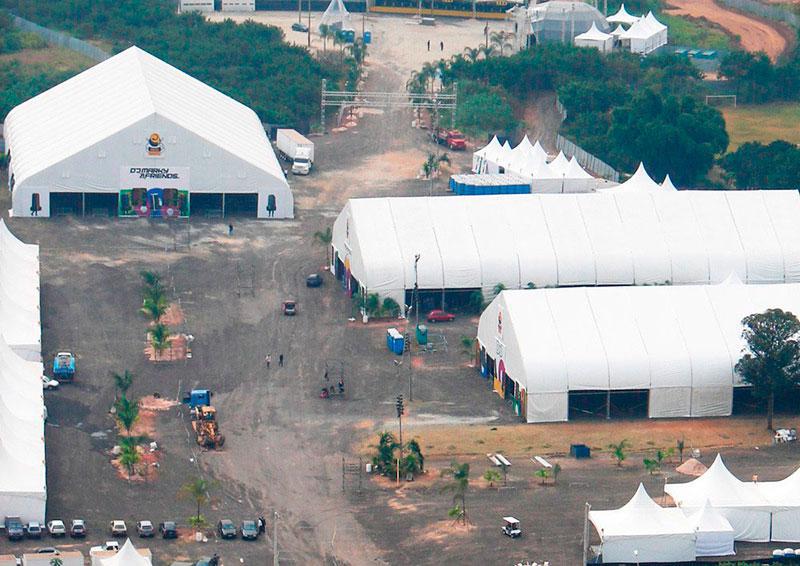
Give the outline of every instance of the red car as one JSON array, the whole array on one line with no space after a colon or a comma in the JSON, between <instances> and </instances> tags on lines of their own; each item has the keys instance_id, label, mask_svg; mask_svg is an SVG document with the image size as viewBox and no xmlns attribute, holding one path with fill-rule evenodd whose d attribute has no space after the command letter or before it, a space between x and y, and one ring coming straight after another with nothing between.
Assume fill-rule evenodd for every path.
<instances>
[{"instance_id":1,"label":"red car","mask_svg":"<svg viewBox=\"0 0 800 566\"><path fill-rule=\"evenodd\" d=\"M449 322L455 320L455 315L447 312L443 310L433 310L429 312L427 317L427 321L432 323L435 322Z\"/></svg>"},{"instance_id":2,"label":"red car","mask_svg":"<svg viewBox=\"0 0 800 566\"><path fill-rule=\"evenodd\" d=\"M433 135L435 141L440 144L445 146L452 150L466 150L466 140L464 134L457 130L450 130L440 129L435 131Z\"/></svg>"}]
</instances>

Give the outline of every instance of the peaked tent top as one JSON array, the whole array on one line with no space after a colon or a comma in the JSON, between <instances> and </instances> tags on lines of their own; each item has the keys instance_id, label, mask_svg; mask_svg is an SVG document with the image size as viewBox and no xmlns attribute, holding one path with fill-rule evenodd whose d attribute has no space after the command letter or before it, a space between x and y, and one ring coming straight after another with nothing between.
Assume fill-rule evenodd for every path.
<instances>
[{"instance_id":1,"label":"peaked tent top","mask_svg":"<svg viewBox=\"0 0 800 566\"><path fill-rule=\"evenodd\" d=\"M140 554L133 545L129 538L116 554L107 558L101 558L100 562L102 566L152 566L151 560Z\"/></svg>"},{"instance_id":2,"label":"peaked tent top","mask_svg":"<svg viewBox=\"0 0 800 566\"><path fill-rule=\"evenodd\" d=\"M624 34L625 33L625 29L623 28L621 24L618 24L616 28L612 31L609 33L613 36L618 37Z\"/></svg>"},{"instance_id":3,"label":"peaked tent top","mask_svg":"<svg viewBox=\"0 0 800 566\"><path fill-rule=\"evenodd\" d=\"M769 502L765 496L760 492L756 483L741 481L728 470L719 453L714 462L703 475L687 483L673 484L667 484L665 490L680 507L700 508L707 498L715 508L732 508L771 509Z\"/></svg>"},{"instance_id":4,"label":"peaked tent top","mask_svg":"<svg viewBox=\"0 0 800 566\"><path fill-rule=\"evenodd\" d=\"M587 40L600 41L606 41L612 37L611 35L603 32L599 30L596 26L594 22L592 22L591 27L585 32L576 36L575 39Z\"/></svg>"},{"instance_id":5,"label":"peaked tent top","mask_svg":"<svg viewBox=\"0 0 800 566\"><path fill-rule=\"evenodd\" d=\"M608 17L607 20L610 23L615 23L622 24L631 25L640 19L639 17L632 15L628 13L623 2L617 13L613 15Z\"/></svg>"},{"instance_id":6,"label":"peaked tent top","mask_svg":"<svg viewBox=\"0 0 800 566\"><path fill-rule=\"evenodd\" d=\"M319 26L325 25L330 27L334 27L342 29L348 29L352 27L351 22L351 17L344 4L343 0L331 0L320 20Z\"/></svg>"},{"instance_id":7,"label":"peaked tent top","mask_svg":"<svg viewBox=\"0 0 800 566\"><path fill-rule=\"evenodd\" d=\"M495 135L488 144L482 148L476 151L475 154L484 157L492 155L498 151L501 147L498 139Z\"/></svg>"},{"instance_id":8,"label":"peaked tent top","mask_svg":"<svg viewBox=\"0 0 800 566\"><path fill-rule=\"evenodd\" d=\"M732 271L727 278L717 285L723 286L736 285L744 285L744 284L740 277L736 273Z\"/></svg>"},{"instance_id":9,"label":"peaked tent top","mask_svg":"<svg viewBox=\"0 0 800 566\"><path fill-rule=\"evenodd\" d=\"M569 163L566 157L563 153L563 151L559 151L558 155L548 164L550 169L556 176L561 177L566 175Z\"/></svg>"},{"instance_id":10,"label":"peaked tent top","mask_svg":"<svg viewBox=\"0 0 800 566\"><path fill-rule=\"evenodd\" d=\"M672 182L668 173L665 177L664 181L662 182L661 187L666 190L673 191L677 191L677 189Z\"/></svg>"},{"instance_id":11,"label":"peaked tent top","mask_svg":"<svg viewBox=\"0 0 800 566\"><path fill-rule=\"evenodd\" d=\"M689 523L694 527L696 531L703 532L718 532L733 533L734 530L729 521L718 511L712 507L708 499L706 499L703 505L699 510L688 517Z\"/></svg>"},{"instance_id":12,"label":"peaked tent top","mask_svg":"<svg viewBox=\"0 0 800 566\"><path fill-rule=\"evenodd\" d=\"M569 161L565 176L569 179L591 179L592 177L580 164L574 155Z\"/></svg>"}]
</instances>

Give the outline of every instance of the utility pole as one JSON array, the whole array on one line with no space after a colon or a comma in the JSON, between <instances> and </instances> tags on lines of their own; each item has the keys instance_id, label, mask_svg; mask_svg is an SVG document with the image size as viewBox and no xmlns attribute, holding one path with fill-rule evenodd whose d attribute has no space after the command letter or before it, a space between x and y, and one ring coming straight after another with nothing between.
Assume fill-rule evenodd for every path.
<instances>
[{"instance_id":1,"label":"utility pole","mask_svg":"<svg viewBox=\"0 0 800 566\"><path fill-rule=\"evenodd\" d=\"M311 0L308 0L307 8L308 10L308 23L307 42L309 50L310 50L311 46Z\"/></svg>"},{"instance_id":2,"label":"utility pole","mask_svg":"<svg viewBox=\"0 0 800 566\"><path fill-rule=\"evenodd\" d=\"M278 516L277 511L274 511L273 539L273 566L279 566L279 561L277 536Z\"/></svg>"},{"instance_id":3,"label":"utility pole","mask_svg":"<svg viewBox=\"0 0 800 566\"><path fill-rule=\"evenodd\" d=\"M302 13L301 15L302 7L302 0L298 0L298 23L301 23L302 21Z\"/></svg>"},{"instance_id":4,"label":"utility pole","mask_svg":"<svg viewBox=\"0 0 800 566\"><path fill-rule=\"evenodd\" d=\"M400 452L400 456L397 461L397 482L399 485L400 471L400 463L403 457L402 425L402 417L404 413L404 403L402 394L397 396L396 401L396 405L397 415L399 422L399 436Z\"/></svg>"},{"instance_id":5,"label":"utility pole","mask_svg":"<svg viewBox=\"0 0 800 566\"><path fill-rule=\"evenodd\" d=\"M489 29L488 22L487 22L484 28L485 42L485 46L487 49L489 45L488 43L488 39Z\"/></svg>"}]
</instances>

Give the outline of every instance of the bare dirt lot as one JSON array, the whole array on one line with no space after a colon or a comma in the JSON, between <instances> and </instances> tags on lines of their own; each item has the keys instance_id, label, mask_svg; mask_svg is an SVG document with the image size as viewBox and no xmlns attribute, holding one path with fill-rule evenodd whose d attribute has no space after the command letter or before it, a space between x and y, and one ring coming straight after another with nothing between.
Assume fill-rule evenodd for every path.
<instances>
[{"instance_id":1,"label":"bare dirt lot","mask_svg":"<svg viewBox=\"0 0 800 566\"><path fill-rule=\"evenodd\" d=\"M444 194L444 178L432 184L415 179L421 162L434 147L423 131L412 129L409 112L364 115L349 131L313 138L318 147L314 172L307 178L290 177L297 204L295 220L270 222L233 218L234 234L227 236L227 222L197 218L171 225L160 221L83 218L10 219L10 226L23 240L41 244L43 351L48 360L59 349L78 353L77 381L47 393L48 518L86 518L91 535L86 542L44 540L12 543L0 539L0 554L51 545L84 550L108 538L105 527L111 519L164 521L174 519L185 529L194 503L177 497L181 484L198 475L216 481L203 513L210 523L279 514L278 543L281 564L511 564L518 560L549 559L554 566L578 563L585 501L600 509L625 503L641 480L655 496L663 485L663 476L649 476L641 466L642 454L673 443L679 431L686 431L687 445L703 446L703 461L708 464L715 453L704 446L724 446L733 471L744 478L756 470L763 479L778 479L793 470L800 455L798 446L753 447L766 442L756 422L719 420L694 441L692 430L705 426L703 421L581 423L522 427L511 410L470 366L459 344L460 336L475 336L476 318L461 316L453 323L434 326L430 334L441 334L450 346L397 367L385 346L385 330L392 322L350 323L351 303L327 272L322 289L305 288L305 277L325 264L325 249L314 241L312 233L330 225L349 196ZM178 400L182 391L198 387L213 389L220 426L227 439L223 451L201 451L190 436L185 406L151 412L145 425L159 445L159 468L143 481L127 482L110 464L116 426L108 412L116 393L109 373L126 369L137 375L131 394ZM343 464L365 463L365 448L383 430L396 430L394 396L409 393L409 374L413 379L413 401L407 404L408 433L422 438L428 474L397 489L389 480L356 474L343 476ZM191 360L154 364L143 355L146 320L137 313L141 303L139 270L158 270L185 316L179 330L194 335ZM256 542L210 540L206 542L147 540L159 561L220 553L225 565L270 563L273 532L271 520L266 537ZM467 499L470 528L457 528L446 515L453 502L437 472L450 464L451 457L470 462L472 483ZM600 448L629 434L637 450L619 470L604 452L583 463L562 457L570 442L581 440ZM373 55L368 89L399 88L406 78L400 69ZM488 466L485 453L507 449L513 464L507 480L489 488L481 478ZM557 486L541 485L529 457L540 450L564 467ZM342 362L347 391L343 398L320 400L326 364L331 367ZM510 514L522 519L525 536L513 541L499 534L500 517ZM298 300L298 316L283 317L279 302L290 297ZM451 155L454 171L468 169L470 153ZM458 37L461 22L435 29ZM9 194L0 191L0 210L8 210ZM781 426L796 425L797 419L782 419ZM267 352L273 356L270 369L264 361Z\"/></svg>"},{"instance_id":2,"label":"bare dirt lot","mask_svg":"<svg viewBox=\"0 0 800 566\"><path fill-rule=\"evenodd\" d=\"M695 18L704 18L719 25L730 33L740 38L740 43L745 50L753 52L764 51L773 62L790 46L787 37L791 37L791 32L782 28L779 24L759 19L753 16L733 11L721 6L713 0L668 0L668 4L674 7L666 10L667 13L680 16L689 16Z\"/></svg>"}]
</instances>

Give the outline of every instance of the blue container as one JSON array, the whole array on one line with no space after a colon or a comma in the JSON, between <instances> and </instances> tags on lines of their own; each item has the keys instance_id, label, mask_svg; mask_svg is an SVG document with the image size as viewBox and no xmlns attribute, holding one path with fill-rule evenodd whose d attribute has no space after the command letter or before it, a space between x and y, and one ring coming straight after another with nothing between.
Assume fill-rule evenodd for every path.
<instances>
[{"instance_id":1,"label":"blue container","mask_svg":"<svg viewBox=\"0 0 800 566\"><path fill-rule=\"evenodd\" d=\"M353 30L343 30L343 34L346 42L349 43L354 43L355 39L355 31Z\"/></svg>"},{"instance_id":2,"label":"blue container","mask_svg":"<svg viewBox=\"0 0 800 566\"><path fill-rule=\"evenodd\" d=\"M572 444L570 447L570 455L577 459L590 458L590 448L583 444Z\"/></svg>"},{"instance_id":3,"label":"blue container","mask_svg":"<svg viewBox=\"0 0 800 566\"><path fill-rule=\"evenodd\" d=\"M404 348L404 338L402 334L395 328L389 328L387 331L386 341L388 349L397 355L402 355Z\"/></svg>"},{"instance_id":4,"label":"blue container","mask_svg":"<svg viewBox=\"0 0 800 566\"><path fill-rule=\"evenodd\" d=\"M365 31L363 35L363 40L364 44L371 44L371 31Z\"/></svg>"},{"instance_id":5,"label":"blue container","mask_svg":"<svg viewBox=\"0 0 800 566\"><path fill-rule=\"evenodd\" d=\"M416 338L419 345L426 345L428 342L428 329L426 325L418 325L416 328Z\"/></svg>"}]
</instances>

